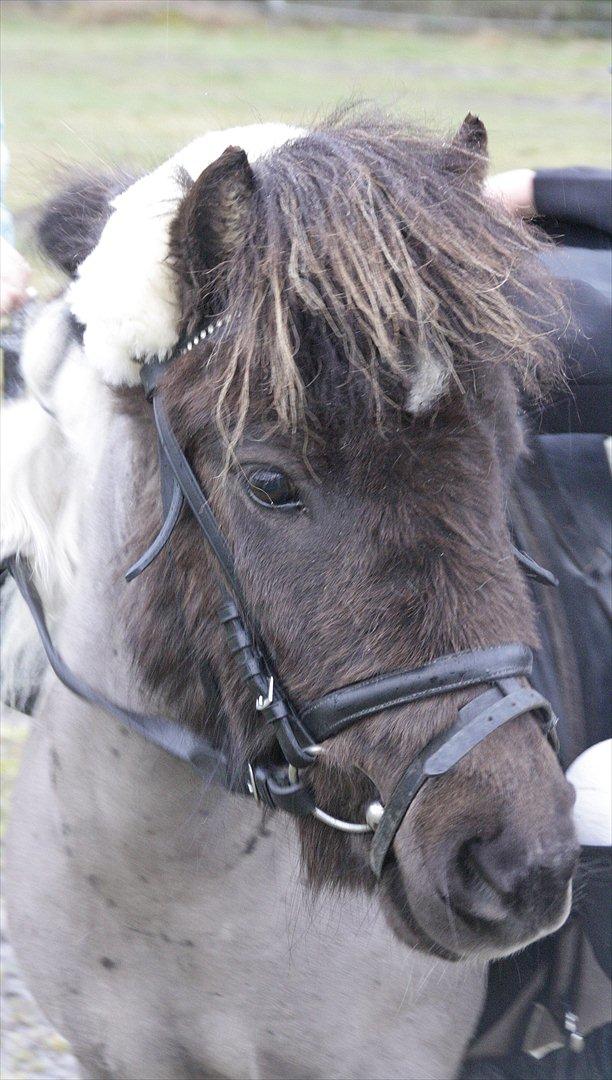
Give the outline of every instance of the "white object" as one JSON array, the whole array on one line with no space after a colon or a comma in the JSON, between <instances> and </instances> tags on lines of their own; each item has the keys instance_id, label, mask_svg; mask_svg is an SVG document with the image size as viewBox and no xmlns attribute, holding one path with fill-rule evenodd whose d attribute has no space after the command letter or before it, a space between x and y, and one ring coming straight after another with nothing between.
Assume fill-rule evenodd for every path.
<instances>
[{"instance_id":1,"label":"white object","mask_svg":"<svg viewBox=\"0 0 612 1080\"><path fill-rule=\"evenodd\" d=\"M574 811L574 819L579 842L584 846L612 846L612 739L608 739L590 747L575 760L567 771L567 778L576 788L576 801Z\"/></svg>"},{"instance_id":2,"label":"white object","mask_svg":"<svg viewBox=\"0 0 612 1080\"><path fill-rule=\"evenodd\" d=\"M106 383L118 385L136 385L139 381L140 363L155 358L164 359L177 342L180 312L174 274L167 261L170 223L185 192L180 177L182 169L194 180L231 145L241 146L251 162L288 141L305 133L300 129L280 124L268 123L208 133L197 139L112 201L113 212L103 231L98 245L79 267L77 279L69 290L68 299L72 312L85 327L84 338L85 357Z\"/></svg>"}]
</instances>

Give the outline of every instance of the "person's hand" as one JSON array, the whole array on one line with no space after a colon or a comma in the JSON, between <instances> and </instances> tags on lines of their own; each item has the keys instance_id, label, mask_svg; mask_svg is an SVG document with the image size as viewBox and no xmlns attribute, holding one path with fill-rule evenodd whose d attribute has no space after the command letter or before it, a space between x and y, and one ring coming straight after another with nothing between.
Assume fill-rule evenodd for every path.
<instances>
[{"instance_id":1,"label":"person's hand","mask_svg":"<svg viewBox=\"0 0 612 1080\"><path fill-rule=\"evenodd\" d=\"M28 286L31 272L28 264L18 252L4 239L0 237L0 316L7 316L22 306L29 297Z\"/></svg>"},{"instance_id":2,"label":"person's hand","mask_svg":"<svg viewBox=\"0 0 612 1080\"><path fill-rule=\"evenodd\" d=\"M485 182L485 191L490 197L499 199L510 213L516 216L528 218L535 216L536 212L534 201L534 171L529 169L515 169L489 177Z\"/></svg>"}]
</instances>

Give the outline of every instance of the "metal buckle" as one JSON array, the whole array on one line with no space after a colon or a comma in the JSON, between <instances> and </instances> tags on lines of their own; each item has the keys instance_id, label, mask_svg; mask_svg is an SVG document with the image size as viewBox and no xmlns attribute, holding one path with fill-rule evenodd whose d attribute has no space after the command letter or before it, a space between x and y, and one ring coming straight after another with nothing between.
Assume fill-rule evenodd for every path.
<instances>
[{"instance_id":1,"label":"metal buckle","mask_svg":"<svg viewBox=\"0 0 612 1080\"><path fill-rule=\"evenodd\" d=\"M255 779L254 771L250 762L247 762L247 768L248 778L246 786L247 786L247 790L257 804L261 802Z\"/></svg>"},{"instance_id":2,"label":"metal buckle","mask_svg":"<svg viewBox=\"0 0 612 1080\"><path fill-rule=\"evenodd\" d=\"M585 1044L585 1038L580 1032L578 1026L578 1018L576 1014L570 1011L566 1011L564 1019L564 1026L568 1036L568 1043L571 1050L575 1053L580 1053L584 1050Z\"/></svg>"},{"instance_id":3,"label":"metal buckle","mask_svg":"<svg viewBox=\"0 0 612 1080\"><path fill-rule=\"evenodd\" d=\"M274 680L271 676L268 681L268 686L267 693L265 697L261 694L257 697L255 705L256 711L261 712L265 711L272 703L274 696Z\"/></svg>"}]
</instances>

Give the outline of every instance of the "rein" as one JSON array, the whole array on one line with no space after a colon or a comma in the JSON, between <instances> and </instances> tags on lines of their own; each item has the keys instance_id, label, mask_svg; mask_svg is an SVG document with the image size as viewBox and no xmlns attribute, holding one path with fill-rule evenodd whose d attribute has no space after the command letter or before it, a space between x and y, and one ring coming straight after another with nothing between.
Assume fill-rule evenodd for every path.
<instances>
[{"instance_id":1,"label":"rein","mask_svg":"<svg viewBox=\"0 0 612 1080\"><path fill-rule=\"evenodd\" d=\"M369 865L379 879L395 836L416 795L427 781L445 774L494 731L511 720L533 712L557 752L556 718L548 701L539 692L519 681L531 674L533 658L529 647L514 643L453 654L416 669L389 673L339 688L298 709L286 693L256 621L249 615L231 552L203 490L177 440L158 391L159 381L174 359L227 324L221 318L190 340L181 342L167 361L144 364L140 375L147 398L151 402L158 441L161 489L164 519L157 537L125 575L129 582L149 567L170 539L186 502L213 554L220 572L222 601L218 616L225 630L232 659L252 694L255 713L272 728L285 762L281 765L269 760L246 762L236 771L223 751L174 721L128 710L103 695L73 673L54 647L31 571L17 556L10 556L1 569L11 574L32 615L50 665L61 682L83 700L106 711L207 778L213 778L232 793L248 795L263 806L301 816L312 815L329 826L350 833L373 833ZM432 738L404 770L385 807L377 800L366 806L364 822L347 822L333 817L317 806L306 774L324 752L324 742L352 725L383 710L471 687L487 687L459 710L453 726ZM529 575L546 584L556 584L556 578L515 547L514 554Z\"/></svg>"}]
</instances>

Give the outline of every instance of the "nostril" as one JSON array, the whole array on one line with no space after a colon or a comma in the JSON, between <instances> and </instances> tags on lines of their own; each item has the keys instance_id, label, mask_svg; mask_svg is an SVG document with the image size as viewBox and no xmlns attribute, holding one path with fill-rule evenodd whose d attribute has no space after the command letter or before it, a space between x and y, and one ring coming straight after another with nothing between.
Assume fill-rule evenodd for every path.
<instances>
[{"instance_id":1,"label":"nostril","mask_svg":"<svg viewBox=\"0 0 612 1080\"><path fill-rule=\"evenodd\" d=\"M460 848L458 861L459 873L464 887L482 894L484 886L516 914L546 912L551 910L566 897L568 884L576 869L579 852L574 842L560 843L546 850L541 847L526 849L503 833L493 840L473 839Z\"/></svg>"},{"instance_id":2,"label":"nostril","mask_svg":"<svg viewBox=\"0 0 612 1080\"><path fill-rule=\"evenodd\" d=\"M457 867L460 880L464 887L469 889L480 885L485 878L479 865L474 853L477 848L482 842L481 838L477 837L463 843L460 847L457 853Z\"/></svg>"},{"instance_id":3,"label":"nostril","mask_svg":"<svg viewBox=\"0 0 612 1080\"><path fill-rule=\"evenodd\" d=\"M467 903L472 915L489 922L499 922L507 916L506 900L493 881L489 881L475 854L483 842L482 838L477 837L461 844L457 852L455 865L456 873L453 901L460 911L465 912Z\"/></svg>"},{"instance_id":4,"label":"nostril","mask_svg":"<svg viewBox=\"0 0 612 1080\"><path fill-rule=\"evenodd\" d=\"M527 912L539 921L544 922L554 916L567 895L568 883L572 875L566 868L562 871L546 866L533 866L518 883L514 893L509 902L509 906L517 915L523 915Z\"/></svg>"},{"instance_id":5,"label":"nostril","mask_svg":"<svg viewBox=\"0 0 612 1080\"><path fill-rule=\"evenodd\" d=\"M506 864L505 860L500 860L498 855L503 849L499 848L497 838L493 840L486 840L481 837L476 837L461 845L458 855L458 863L460 875L466 887L481 888L484 882L497 896L509 898L513 892L515 877L515 867Z\"/></svg>"}]
</instances>

